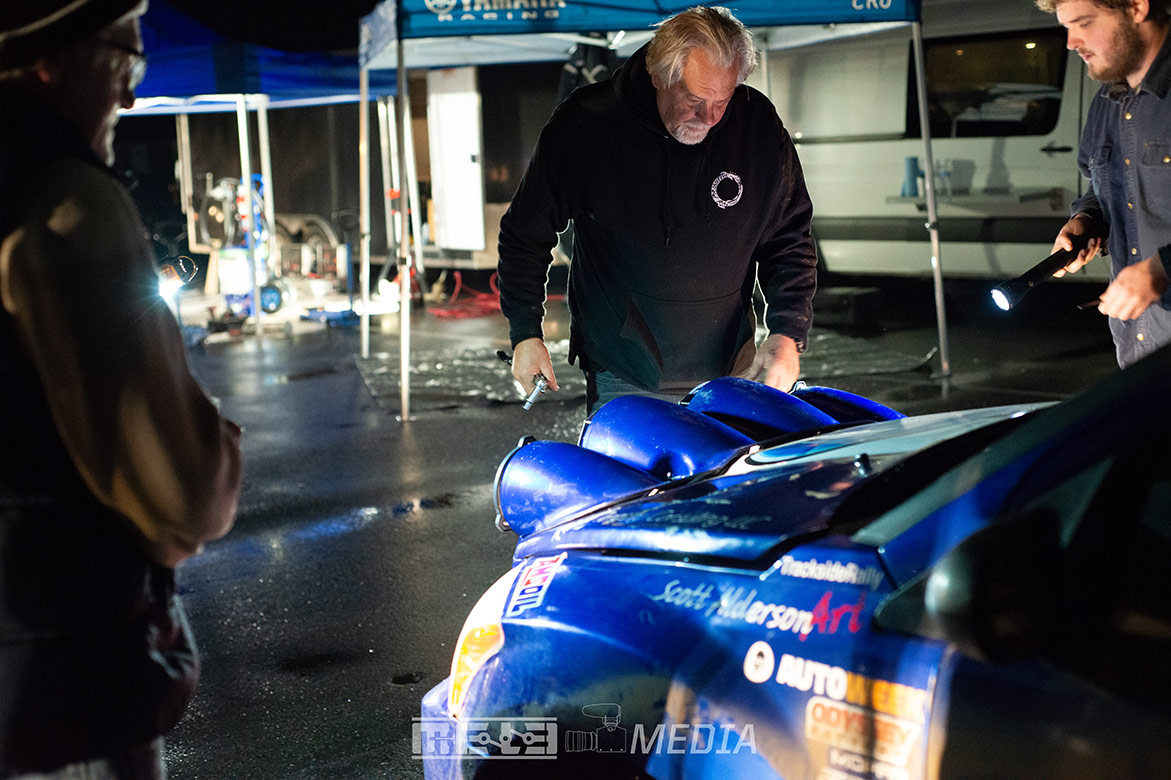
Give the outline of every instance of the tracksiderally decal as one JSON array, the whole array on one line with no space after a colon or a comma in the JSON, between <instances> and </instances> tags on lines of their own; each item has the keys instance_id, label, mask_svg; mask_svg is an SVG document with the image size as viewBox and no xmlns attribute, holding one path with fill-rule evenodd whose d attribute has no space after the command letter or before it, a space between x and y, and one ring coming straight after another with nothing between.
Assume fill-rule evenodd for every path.
<instances>
[{"instance_id":1,"label":"tracksiderally decal","mask_svg":"<svg viewBox=\"0 0 1171 780\"><path fill-rule=\"evenodd\" d=\"M790 555L785 555L781 558L780 569L781 575L790 577L864 586L874 589L880 585L883 579L883 572L878 567L861 567L855 562L843 563L839 561L829 560L820 561L816 559L799 560Z\"/></svg>"}]
</instances>

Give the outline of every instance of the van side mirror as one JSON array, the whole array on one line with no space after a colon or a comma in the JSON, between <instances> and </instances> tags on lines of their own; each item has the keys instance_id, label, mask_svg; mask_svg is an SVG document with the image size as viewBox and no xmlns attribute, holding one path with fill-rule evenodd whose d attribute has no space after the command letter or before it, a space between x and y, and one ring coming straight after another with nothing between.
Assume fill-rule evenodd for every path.
<instances>
[{"instance_id":1,"label":"van side mirror","mask_svg":"<svg viewBox=\"0 0 1171 780\"><path fill-rule=\"evenodd\" d=\"M880 603L874 614L874 624L883 629L952 643L969 657L988 662L1008 662L1036 655L1053 632L1060 591L1062 551L1058 518L1052 510L1038 509L985 527L964 540L929 568Z\"/></svg>"}]
</instances>

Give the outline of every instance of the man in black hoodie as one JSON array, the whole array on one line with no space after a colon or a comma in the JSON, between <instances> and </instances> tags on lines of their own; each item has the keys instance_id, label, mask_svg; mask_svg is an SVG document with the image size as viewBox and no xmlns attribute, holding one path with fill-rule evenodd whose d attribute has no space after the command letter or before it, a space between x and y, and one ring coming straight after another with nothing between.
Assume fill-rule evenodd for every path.
<instances>
[{"instance_id":1,"label":"man in black hoodie","mask_svg":"<svg viewBox=\"0 0 1171 780\"><path fill-rule=\"evenodd\" d=\"M514 376L529 393L538 374L556 391L557 383L542 331L547 273L557 235L573 221L575 236L569 281L570 355L586 373L589 412L617 395L636 393L676 400L696 385L722 375L746 376L787 391L799 376L799 354L805 347L816 280L816 257L810 230L812 207L794 145L766 96L742 83L757 63L750 32L724 8L692 8L662 23L651 42L636 52L611 80L579 89L560 105L545 127L525 175L501 224L498 269L502 310L510 322ZM756 348L752 297L758 280L766 301L767 338Z\"/></svg>"}]
</instances>

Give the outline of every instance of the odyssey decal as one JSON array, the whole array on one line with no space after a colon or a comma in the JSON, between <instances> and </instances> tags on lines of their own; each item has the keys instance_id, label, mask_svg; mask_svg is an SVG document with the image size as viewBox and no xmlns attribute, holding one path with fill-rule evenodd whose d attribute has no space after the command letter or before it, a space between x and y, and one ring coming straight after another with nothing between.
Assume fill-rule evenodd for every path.
<instances>
[{"instance_id":1,"label":"odyssey decal","mask_svg":"<svg viewBox=\"0 0 1171 780\"><path fill-rule=\"evenodd\" d=\"M562 562L566 557L566 552L554 557L537 558L526 568L519 578L504 614L505 617L514 617L529 609L540 606L556 572Z\"/></svg>"},{"instance_id":2,"label":"odyssey decal","mask_svg":"<svg viewBox=\"0 0 1171 780\"><path fill-rule=\"evenodd\" d=\"M872 589L877 588L883 577L881 570L875 567L863 568L852 562L844 564L838 561L798 560L790 555L784 555L781 560L780 574L797 578L866 586Z\"/></svg>"},{"instance_id":3,"label":"odyssey decal","mask_svg":"<svg viewBox=\"0 0 1171 780\"><path fill-rule=\"evenodd\" d=\"M806 707L805 733L807 738L858 753L871 755L881 763L904 767L922 731L920 725L821 697L814 696L810 699Z\"/></svg>"}]
</instances>

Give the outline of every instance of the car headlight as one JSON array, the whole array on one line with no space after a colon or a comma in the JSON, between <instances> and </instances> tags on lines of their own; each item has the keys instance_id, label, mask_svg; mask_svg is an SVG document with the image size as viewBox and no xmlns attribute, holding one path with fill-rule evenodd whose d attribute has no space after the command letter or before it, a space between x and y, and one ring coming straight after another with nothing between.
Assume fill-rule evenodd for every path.
<instances>
[{"instance_id":1,"label":"car headlight","mask_svg":"<svg viewBox=\"0 0 1171 780\"><path fill-rule=\"evenodd\" d=\"M463 704L467 688L475 674L503 647L505 637L502 622L505 606L513 585L524 566L517 566L498 579L480 598L465 621L457 642L451 665L448 707L451 716L458 716Z\"/></svg>"}]
</instances>

